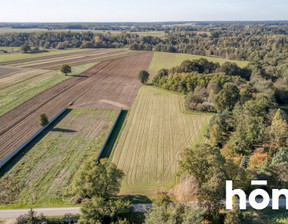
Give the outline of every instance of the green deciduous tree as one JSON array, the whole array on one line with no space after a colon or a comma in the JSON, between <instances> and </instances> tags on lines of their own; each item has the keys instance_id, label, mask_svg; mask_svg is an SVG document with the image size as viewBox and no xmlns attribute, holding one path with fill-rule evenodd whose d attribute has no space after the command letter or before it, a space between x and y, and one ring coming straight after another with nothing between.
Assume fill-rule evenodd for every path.
<instances>
[{"instance_id":1,"label":"green deciduous tree","mask_svg":"<svg viewBox=\"0 0 288 224\"><path fill-rule=\"evenodd\" d=\"M26 44L25 44L21 46L21 51L25 53L26 53L31 50L31 49L30 45Z\"/></svg>"},{"instance_id":2,"label":"green deciduous tree","mask_svg":"<svg viewBox=\"0 0 288 224\"><path fill-rule=\"evenodd\" d=\"M236 75L240 76L241 74L241 67L240 69L236 63L234 63L226 62L222 64L220 68L220 70L226 74L227 75L234 76L238 76Z\"/></svg>"},{"instance_id":3,"label":"green deciduous tree","mask_svg":"<svg viewBox=\"0 0 288 224\"><path fill-rule=\"evenodd\" d=\"M218 112L219 111L223 111L226 109L232 110L237 102L240 100L240 92L237 86L233 84L229 83L224 86L224 87L216 96L214 100L214 104Z\"/></svg>"},{"instance_id":4,"label":"green deciduous tree","mask_svg":"<svg viewBox=\"0 0 288 224\"><path fill-rule=\"evenodd\" d=\"M102 159L98 162L96 158L92 157L92 158L85 162L81 167L75 176L72 185L74 193L82 197L86 197L90 198L95 197L101 197L107 199L119 193L120 187L120 182L124 175L122 170L118 169L116 165L107 159Z\"/></svg>"},{"instance_id":5,"label":"green deciduous tree","mask_svg":"<svg viewBox=\"0 0 288 224\"><path fill-rule=\"evenodd\" d=\"M107 200L103 198L93 198L92 200L85 203L83 205L81 209L82 214L81 215L79 222L80 224L84 224L105 223L130 223L127 221L125 221L126 216L132 212L133 212L133 208L130 203L129 201L125 201L120 199L116 200ZM122 222L119 221L121 220Z\"/></svg>"},{"instance_id":6,"label":"green deciduous tree","mask_svg":"<svg viewBox=\"0 0 288 224\"><path fill-rule=\"evenodd\" d=\"M280 109L278 109L272 121L272 123L270 127L270 143L272 148L276 149L282 147L287 147L288 143L288 125L286 120L286 116L285 112Z\"/></svg>"},{"instance_id":7,"label":"green deciduous tree","mask_svg":"<svg viewBox=\"0 0 288 224\"><path fill-rule=\"evenodd\" d=\"M237 197L233 197L233 209L228 211L225 218L224 224L240 224L245 223L244 217L237 204Z\"/></svg>"},{"instance_id":8,"label":"green deciduous tree","mask_svg":"<svg viewBox=\"0 0 288 224\"><path fill-rule=\"evenodd\" d=\"M48 118L46 114L47 113L44 113L40 114L40 119L39 117L40 123L41 126L46 126L49 122Z\"/></svg>"},{"instance_id":9,"label":"green deciduous tree","mask_svg":"<svg viewBox=\"0 0 288 224\"><path fill-rule=\"evenodd\" d=\"M147 71L143 70L139 72L138 77L139 81L143 84L147 82L149 78L149 73Z\"/></svg>"},{"instance_id":10,"label":"green deciduous tree","mask_svg":"<svg viewBox=\"0 0 288 224\"><path fill-rule=\"evenodd\" d=\"M224 198L225 190L223 187L227 178L227 175L224 164L225 164L225 159L220 152L219 148L213 147L207 144L201 144L203 145L198 145L191 149L187 149L184 151L182 160L179 162L182 173L187 173L195 177L199 185L200 191L198 198L204 205L205 207L209 208L210 212L218 212L221 206L221 200Z\"/></svg>"},{"instance_id":11,"label":"green deciduous tree","mask_svg":"<svg viewBox=\"0 0 288 224\"><path fill-rule=\"evenodd\" d=\"M61 69L61 72L65 74L67 77L67 74L72 72L72 69L70 65L64 64L63 66L62 64L60 71Z\"/></svg>"}]
</instances>

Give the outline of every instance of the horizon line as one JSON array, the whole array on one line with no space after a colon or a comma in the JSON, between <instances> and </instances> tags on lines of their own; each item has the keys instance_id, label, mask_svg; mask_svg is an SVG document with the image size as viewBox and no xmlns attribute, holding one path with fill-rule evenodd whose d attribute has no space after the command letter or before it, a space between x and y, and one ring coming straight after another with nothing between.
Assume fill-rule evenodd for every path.
<instances>
[{"instance_id":1,"label":"horizon line","mask_svg":"<svg viewBox=\"0 0 288 224\"><path fill-rule=\"evenodd\" d=\"M32 22L26 21L8 22L4 22L0 21L0 24L22 23L183 23L202 22L288 22L288 19L266 19L264 20L190 20L192 21L186 20L181 21L183 20L176 21L178 20L172 21L122 21L112 22L114 21L109 22L109 21L102 22L92 21L94 22L82 21L56 21L58 22L46 21Z\"/></svg>"}]
</instances>

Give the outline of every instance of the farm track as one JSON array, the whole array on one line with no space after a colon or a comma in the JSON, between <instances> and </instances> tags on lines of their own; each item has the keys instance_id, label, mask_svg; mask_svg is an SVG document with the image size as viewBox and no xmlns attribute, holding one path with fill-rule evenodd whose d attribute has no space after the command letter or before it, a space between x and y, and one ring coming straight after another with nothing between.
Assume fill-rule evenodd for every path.
<instances>
[{"instance_id":1,"label":"farm track","mask_svg":"<svg viewBox=\"0 0 288 224\"><path fill-rule=\"evenodd\" d=\"M113 93L114 91L114 86L109 86L104 80L115 78L118 82L121 77L126 81L127 77L131 80L136 80L139 70L148 68L153 54L151 53L141 53L131 57L127 57L118 59L105 61L99 64L78 76L69 79L42 93L17 107L0 117L0 162L36 132L40 127L38 121L40 113L46 113L49 119L53 117L66 106L76 100L91 89L93 89L93 94L101 95L101 93L97 93L97 88L92 88L95 86L103 86L106 84L106 88L110 88L108 92ZM90 97L92 101L93 108L98 108L97 105L98 98L94 99ZM109 96L106 96L105 100L110 100ZM138 90L134 86L133 91ZM128 91L128 96L131 94ZM112 101L115 101L112 96ZM132 60L134 63L130 64Z\"/></svg>"}]
</instances>

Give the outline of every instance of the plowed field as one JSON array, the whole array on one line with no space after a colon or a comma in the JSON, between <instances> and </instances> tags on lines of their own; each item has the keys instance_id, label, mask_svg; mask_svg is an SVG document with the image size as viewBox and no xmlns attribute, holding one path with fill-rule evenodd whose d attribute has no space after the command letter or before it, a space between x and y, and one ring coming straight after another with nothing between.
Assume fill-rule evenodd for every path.
<instances>
[{"instance_id":1,"label":"plowed field","mask_svg":"<svg viewBox=\"0 0 288 224\"><path fill-rule=\"evenodd\" d=\"M75 101L74 107L103 108L117 108L121 105L131 106L136 95L140 85L137 81L138 72L143 69L148 69L153 53L142 53L128 57L105 61L99 64L78 76L69 79L38 95L0 117L0 162L30 137L34 133L40 128L38 119L41 113L46 113L48 118L52 118L66 106Z\"/></svg>"}]
</instances>

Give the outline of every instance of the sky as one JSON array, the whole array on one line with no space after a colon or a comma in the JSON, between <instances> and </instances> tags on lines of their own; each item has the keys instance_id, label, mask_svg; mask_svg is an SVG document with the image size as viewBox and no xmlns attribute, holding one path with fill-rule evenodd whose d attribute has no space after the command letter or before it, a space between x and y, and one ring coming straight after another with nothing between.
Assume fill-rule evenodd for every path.
<instances>
[{"instance_id":1,"label":"sky","mask_svg":"<svg viewBox=\"0 0 288 224\"><path fill-rule=\"evenodd\" d=\"M288 20L288 1L286 0L189 0L102 0L8 0L0 0L0 22L152 22L175 21L237 21L266 20Z\"/></svg>"}]
</instances>

